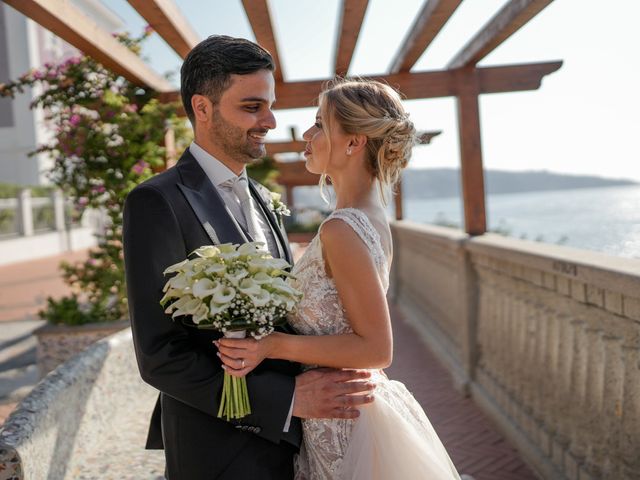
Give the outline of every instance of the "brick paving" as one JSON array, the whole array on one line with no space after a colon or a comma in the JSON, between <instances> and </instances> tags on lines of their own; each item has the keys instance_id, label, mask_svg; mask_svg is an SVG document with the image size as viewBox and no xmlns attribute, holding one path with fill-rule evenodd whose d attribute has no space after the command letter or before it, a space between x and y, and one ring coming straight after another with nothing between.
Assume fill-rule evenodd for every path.
<instances>
[{"instance_id":1,"label":"brick paving","mask_svg":"<svg viewBox=\"0 0 640 480\"><path fill-rule=\"evenodd\" d=\"M475 480L536 480L537 478L520 457L471 399L462 395L453 388L450 375L419 339L412 327L405 323L400 313L392 308L395 348L394 363L387 371L391 378L404 382L424 408L460 473L472 475ZM0 267L0 322L36 319L36 313L44 304L45 298L49 295L56 297L67 293L67 288L61 280L58 265L62 259L72 261L86 258L86 250L54 257ZM13 408L14 403L0 405L0 425ZM301 254L301 248L295 255Z\"/></svg>"},{"instance_id":2,"label":"brick paving","mask_svg":"<svg viewBox=\"0 0 640 480\"><path fill-rule=\"evenodd\" d=\"M69 293L69 288L62 282L59 267L60 262L64 260L72 263L87 258L87 250L82 250L61 255L6 265L0 267L0 322L9 321L32 320L38 318L37 312L44 307L48 296L59 297Z\"/></svg>"},{"instance_id":3,"label":"brick paving","mask_svg":"<svg viewBox=\"0 0 640 480\"><path fill-rule=\"evenodd\" d=\"M464 396L453 388L451 377L420 339L413 328L405 322L398 310L392 307L394 342L394 360L392 366L386 370L389 377L403 382L421 404L450 455L460 474L472 475L475 480L534 480L538 478L524 462L519 455L469 397Z\"/></svg>"}]
</instances>

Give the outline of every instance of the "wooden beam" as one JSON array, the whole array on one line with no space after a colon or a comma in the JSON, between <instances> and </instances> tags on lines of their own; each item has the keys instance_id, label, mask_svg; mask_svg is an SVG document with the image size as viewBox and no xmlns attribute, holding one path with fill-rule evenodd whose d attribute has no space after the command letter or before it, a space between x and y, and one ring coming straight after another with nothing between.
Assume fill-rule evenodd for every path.
<instances>
[{"instance_id":1,"label":"wooden beam","mask_svg":"<svg viewBox=\"0 0 640 480\"><path fill-rule=\"evenodd\" d=\"M417 144L424 145L430 144L433 138L441 134L443 132L441 131L424 131L420 132L420 131L416 133L417 139Z\"/></svg>"},{"instance_id":2,"label":"wooden beam","mask_svg":"<svg viewBox=\"0 0 640 480\"><path fill-rule=\"evenodd\" d=\"M268 6L267 0L242 0L243 5L257 42L259 44L270 52L276 65L276 70L274 75L277 82L283 81L283 76L282 65L279 59L278 51Z\"/></svg>"},{"instance_id":3,"label":"wooden beam","mask_svg":"<svg viewBox=\"0 0 640 480\"><path fill-rule=\"evenodd\" d=\"M7 4L44 27L73 46L90 56L107 68L135 84L161 92L171 91L174 87L166 80L157 74L136 55L101 28L93 21L68 1L52 0L3 0Z\"/></svg>"},{"instance_id":4,"label":"wooden beam","mask_svg":"<svg viewBox=\"0 0 640 480\"><path fill-rule=\"evenodd\" d=\"M546 76L559 70L563 64L562 60L561 61L547 62L522 65L517 65L477 68L476 71L478 76L480 93L484 94L536 90L540 88L542 81Z\"/></svg>"},{"instance_id":5,"label":"wooden beam","mask_svg":"<svg viewBox=\"0 0 640 480\"><path fill-rule=\"evenodd\" d=\"M280 162L274 162L279 172L276 181L281 185L294 187L297 186L305 186L318 185L320 177L320 175L310 173L306 168L306 162L301 160L302 161Z\"/></svg>"},{"instance_id":6,"label":"wooden beam","mask_svg":"<svg viewBox=\"0 0 640 480\"><path fill-rule=\"evenodd\" d=\"M185 58L191 49L200 42L200 37L193 29L173 0L128 0L129 3L167 43L181 58Z\"/></svg>"},{"instance_id":7,"label":"wooden beam","mask_svg":"<svg viewBox=\"0 0 640 480\"><path fill-rule=\"evenodd\" d=\"M539 88L544 77L558 70L562 65L562 61L477 68L476 73L478 77L480 93L496 93L535 90ZM405 99L419 99L456 96L458 89L455 70L442 70L438 71L405 73L377 77L373 78L385 82L398 89ZM291 109L317 106L317 97L327 80L315 81L276 83L276 92L277 100L273 107L275 109ZM180 101L180 91L165 92L160 97L160 101L165 102Z\"/></svg>"},{"instance_id":8,"label":"wooden beam","mask_svg":"<svg viewBox=\"0 0 640 480\"><path fill-rule=\"evenodd\" d=\"M408 99L455 96L455 88L454 73L449 71L436 71L434 72L408 73L374 77L371 78L387 83L398 90ZM312 107L317 106L317 98L327 80L310 81L291 82L276 84L276 102L273 107L277 109Z\"/></svg>"},{"instance_id":9,"label":"wooden beam","mask_svg":"<svg viewBox=\"0 0 640 480\"><path fill-rule=\"evenodd\" d=\"M463 0L427 0L411 26L399 50L396 54L389 68L389 73L408 72L414 65L444 26Z\"/></svg>"},{"instance_id":10,"label":"wooden beam","mask_svg":"<svg viewBox=\"0 0 640 480\"><path fill-rule=\"evenodd\" d=\"M511 0L484 25L481 29L461 50L448 65L449 69L461 68L475 65L522 27L554 0Z\"/></svg>"},{"instance_id":11,"label":"wooden beam","mask_svg":"<svg viewBox=\"0 0 640 480\"><path fill-rule=\"evenodd\" d=\"M483 165L481 143L479 105L478 98L480 93L478 76L474 68L459 71L458 80L457 110L458 116L458 126L461 160L461 177L465 226L465 231L471 235L480 235L486 232L486 218Z\"/></svg>"},{"instance_id":12,"label":"wooden beam","mask_svg":"<svg viewBox=\"0 0 640 480\"><path fill-rule=\"evenodd\" d=\"M368 0L343 0L341 15L338 28L339 34L337 45L335 63L334 61L336 75L347 75L353 54L362 25L368 4Z\"/></svg>"},{"instance_id":13,"label":"wooden beam","mask_svg":"<svg viewBox=\"0 0 640 480\"><path fill-rule=\"evenodd\" d=\"M274 142L270 142L265 144L267 156L273 156L274 154L287 153L299 153L304 151L306 146L306 142L299 140L293 140L295 141Z\"/></svg>"},{"instance_id":14,"label":"wooden beam","mask_svg":"<svg viewBox=\"0 0 640 480\"><path fill-rule=\"evenodd\" d=\"M481 93L495 93L538 89L544 76L561 68L562 62L547 62L541 63L479 68L478 70L481 80ZM386 83L399 90L405 99L418 99L457 96L457 86L455 78L456 72L452 70L403 73L373 77L372 78ZM299 108L317 106L317 97L327 80L314 81L290 82L276 84L276 98L275 109Z\"/></svg>"},{"instance_id":15,"label":"wooden beam","mask_svg":"<svg viewBox=\"0 0 640 480\"><path fill-rule=\"evenodd\" d=\"M267 156L273 156L274 154L289 153L299 153L304 151L306 146L307 142L302 140L294 140L292 141L286 141L270 142L265 144ZM442 133L441 131L421 131L416 134L418 144L430 144L432 139Z\"/></svg>"}]
</instances>

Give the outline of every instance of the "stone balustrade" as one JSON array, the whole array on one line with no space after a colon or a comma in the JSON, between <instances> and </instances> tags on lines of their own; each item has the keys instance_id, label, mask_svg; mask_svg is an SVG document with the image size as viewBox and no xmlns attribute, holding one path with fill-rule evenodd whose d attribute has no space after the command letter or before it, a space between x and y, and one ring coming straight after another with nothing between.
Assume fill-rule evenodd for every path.
<instances>
[{"instance_id":1,"label":"stone balustrade","mask_svg":"<svg viewBox=\"0 0 640 480\"><path fill-rule=\"evenodd\" d=\"M593 252L513 239L490 234L471 238L456 230L414 224L410 222L397 222L392 226L395 253L391 295L452 373L455 383L470 393L474 399L494 420L544 479L640 479L640 290L640 260L612 257Z\"/></svg>"},{"instance_id":2,"label":"stone balustrade","mask_svg":"<svg viewBox=\"0 0 640 480\"><path fill-rule=\"evenodd\" d=\"M164 461L163 451L150 451L144 450L146 431L158 392L143 383L139 375L132 344L131 331L128 329L97 342L47 375L11 415L0 430L0 480L70 480L107 479L152 480L163 479Z\"/></svg>"}]
</instances>

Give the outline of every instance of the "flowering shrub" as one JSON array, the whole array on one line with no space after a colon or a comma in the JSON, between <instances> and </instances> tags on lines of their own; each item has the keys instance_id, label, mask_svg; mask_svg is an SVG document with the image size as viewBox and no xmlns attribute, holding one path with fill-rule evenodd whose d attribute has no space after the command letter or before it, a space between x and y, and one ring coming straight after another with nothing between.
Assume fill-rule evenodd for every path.
<instances>
[{"instance_id":1,"label":"flowering shrub","mask_svg":"<svg viewBox=\"0 0 640 480\"><path fill-rule=\"evenodd\" d=\"M27 72L16 81L0 85L0 95L13 97L27 88L37 85L41 87L41 93L32 101L31 108L42 107L45 113L45 120L54 134L50 143L40 146L33 154L45 152L55 161L48 178L74 200L76 209L80 214L87 208L100 209L108 218L106 230L99 235L98 246L91 250L87 261L76 264L62 263L63 279L71 286L78 305L92 314L81 318L92 318L96 320L116 320L128 317L121 238L122 230L122 210L125 197L131 189L165 166L164 132L170 127L174 129L179 148L186 142L186 125L176 117L176 105L158 103L156 92L141 88L111 72L88 56L77 56L57 65L45 64L43 68ZM125 34L117 34L115 38L139 55L141 42L152 33L148 27L140 38L132 38ZM56 301L49 301L48 309L40 314L47 319L54 315L60 319ZM65 305L74 305L67 297Z\"/></svg>"}]
</instances>

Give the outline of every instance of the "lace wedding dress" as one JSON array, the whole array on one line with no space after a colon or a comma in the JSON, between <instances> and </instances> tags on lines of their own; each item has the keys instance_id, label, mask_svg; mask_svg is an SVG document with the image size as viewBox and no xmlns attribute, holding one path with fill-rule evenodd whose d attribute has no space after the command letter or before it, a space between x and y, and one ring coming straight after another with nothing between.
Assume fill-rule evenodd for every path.
<instances>
[{"instance_id":1,"label":"lace wedding dress","mask_svg":"<svg viewBox=\"0 0 640 480\"><path fill-rule=\"evenodd\" d=\"M447 480L460 478L441 442L421 407L402 383L390 380L376 370L372 372L372 379L377 385L374 404L362 408L360 417L355 420L327 419L303 419L304 442L296 461L296 480L411 480L416 479ZM339 334L352 332L333 280L326 275L320 239L318 234L293 269L295 287L305 294L289 324L300 334L309 335ZM327 219L340 219L349 225L368 247L375 262L382 285L387 290L389 279L389 266L378 234L366 215L360 210L348 208L335 210Z\"/></svg>"}]
</instances>

